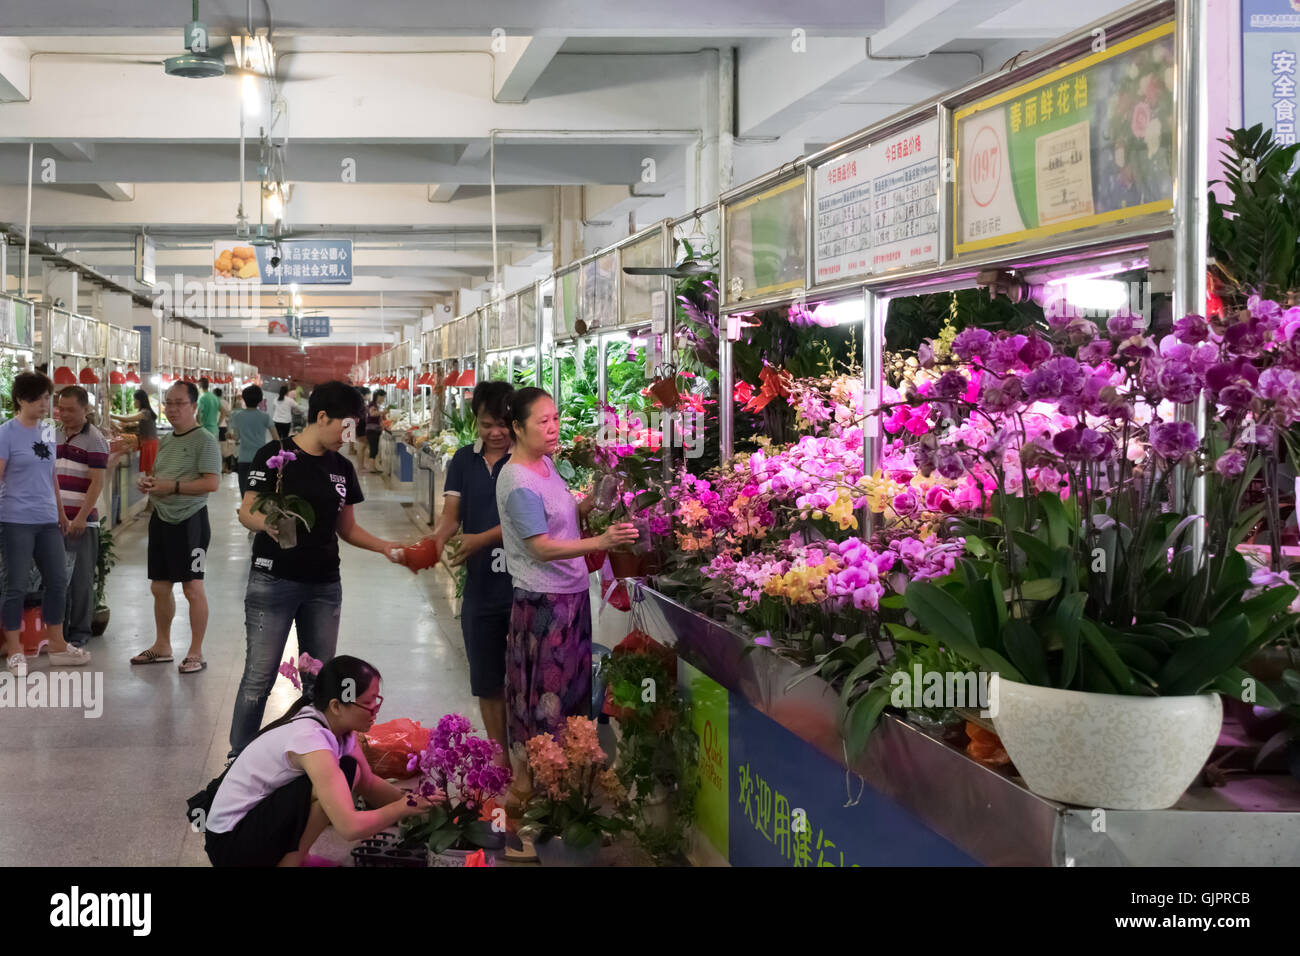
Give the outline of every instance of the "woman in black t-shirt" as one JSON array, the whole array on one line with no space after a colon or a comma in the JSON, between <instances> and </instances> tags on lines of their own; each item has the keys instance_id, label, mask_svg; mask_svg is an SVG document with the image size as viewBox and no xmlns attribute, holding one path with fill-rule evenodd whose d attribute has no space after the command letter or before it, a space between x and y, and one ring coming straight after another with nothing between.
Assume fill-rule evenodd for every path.
<instances>
[{"instance_id":1,"label":"woman in black t-shirt","mask_svg":"<svg viewBox=\"0 0 1300 956\"><path fill-rule=\"evenodd\" d=\"M306 428L300 434L262 447L253 460L239 514L241 523L256 533L245 601L247 652L230 734L231 756L238 754L256 735L291 627L296 623L300 650L324 662L335 655L342 598L338 538L359 548L384 554L395 563L401 563L401 544L374 536L357 524L352 507L364 499L352 462L339 452L352 420L362 413L360 396L349 384L335 381L318 386L311 394ZM259 496L278 492L297 496L307 502L314 514L310 529L297 523L295 546L281 547L278 530L268 525L265 513L253 510ZM311 689L304 676L304 691Z\"/></svg>"}]
</instances>

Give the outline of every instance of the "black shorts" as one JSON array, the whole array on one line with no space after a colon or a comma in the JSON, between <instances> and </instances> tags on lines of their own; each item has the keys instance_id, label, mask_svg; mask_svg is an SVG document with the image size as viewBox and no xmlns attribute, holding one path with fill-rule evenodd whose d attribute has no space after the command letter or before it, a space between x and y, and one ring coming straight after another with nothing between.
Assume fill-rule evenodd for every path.
<instances>
[{"instance_id":1,"label":"black shorts","mask_svg":"<svg viewBox=\"0 0 1300 956\"><path fill-rule=\"evenodd\" d=\"M471 694L476 697L498 697L504 692L507 642L512 605L508 604L479 608L472 595L462 605L461 627L464 644L469 664Z\"/></svg>"},{"instance_id":2,"label":"black shorts","mask_svg":"<svg viewBox=\"0 0 1300 956\"><path fill-rule=\"evenodd\" d=\"M266 797L249 811L230 831L223 833L208 831L205 835L205 848L213 867L276 867L285 855L298 849L310 815L312 799L312 783L307 774L303 773ZM355 757L345 755L339 762L351 788L355 782L358 766Z\"/></svg>"},{"instance_id":3,"label":"black shorts","mask_svg":"<svg viewBox=\"0 0 1300 956\"><path fill-rule=\"evenodd\" d=\"M203 579L211 535L207 506L178 524L170 524L162 520L156 512L150 517L148 538L148 576L151 581L183 582Z\"/></svg>"}]
</instances>

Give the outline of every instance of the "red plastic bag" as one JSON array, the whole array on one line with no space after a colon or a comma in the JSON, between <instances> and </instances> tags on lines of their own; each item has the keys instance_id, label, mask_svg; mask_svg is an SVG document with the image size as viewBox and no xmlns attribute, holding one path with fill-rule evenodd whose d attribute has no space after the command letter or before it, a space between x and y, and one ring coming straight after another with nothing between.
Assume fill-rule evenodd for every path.
<instances>
[{"instance_id":1,"label":"red plastic bag","mask_svg":"<svg viewBox=\"0 0 1300 956\"><path fill-rule=\"evenodd\" d=\"M369 733L362 735L362 749L371 768L378 777L401 779L412 777L415 773L407 770L407 764L411 755L425 750L431 732L418 723L407 718L399 718L374 726Z\"/></svg>"}]
</instances>

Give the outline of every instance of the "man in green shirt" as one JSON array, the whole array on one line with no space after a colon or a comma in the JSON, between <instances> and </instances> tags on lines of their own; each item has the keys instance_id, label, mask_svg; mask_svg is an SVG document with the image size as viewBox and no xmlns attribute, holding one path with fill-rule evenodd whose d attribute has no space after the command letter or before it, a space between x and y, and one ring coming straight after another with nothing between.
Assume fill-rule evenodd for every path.
<instances>
[{"instance_id":1,"label":"man in green shirt","mask_svg":"<svg viewBox=\"0 0 1300 956\"><path fill-rule=\"evenodd\" d=\"M149 523L148 572L154 598L156 637L154 645L132 658L132 665L171 662L171 625L175 614L174 583L180 581L188 602L192 636L190 649L178 669L183 673L194 673L207 667L200 653L208 619L208 607L203 582L210 532L206 496L219 488L222 458L216 436L198 424L199 392L192 383L178 382L165 393L165 412L175 431L161 439L152 475L141 475L139 488L150 495L154 511Z\"/></svg>"},{"instance_id":2,"label":"man in green shirt","mask_svg":"<svg viewBox=\"0 0 1300 956\"><path fill-rule=\"evenodd\" d=\"M201 377L199 381L200 392L197 404L199 424L215 438L219 439L219 425L221 414L221 400L209 390L209 380L205 377Z\"/></svg>"}]
</instances>

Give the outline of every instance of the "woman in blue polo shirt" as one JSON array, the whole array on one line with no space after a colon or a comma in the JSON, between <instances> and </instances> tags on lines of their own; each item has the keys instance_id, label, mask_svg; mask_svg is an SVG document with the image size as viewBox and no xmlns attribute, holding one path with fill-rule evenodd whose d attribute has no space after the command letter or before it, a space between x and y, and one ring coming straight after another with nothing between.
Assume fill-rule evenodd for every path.
<instances>
[{"instance_id":1,"label":"woman in blue polo shirt","mask_svg":"<svg viewBox=\"0 0 1300 956\"><path fill-rule=\"evenodd\" d=\"M463 531L460 549L448 560L457 565L464 563L467 570L461 613L461 626L470 668L471 693L478 698L485 732L502 746L502 755L508 753L504 690L507 635L513 599L513 584L505 565L496 497L496 479L509 458L512 442L508 419L513 387L505 381L485 381L475 386L470 405L477 422L479 437L475 443L460 448L450 461L444 485L444 509L434 530L440 551L459 528Z\"/></svg>"}]
</instances>

